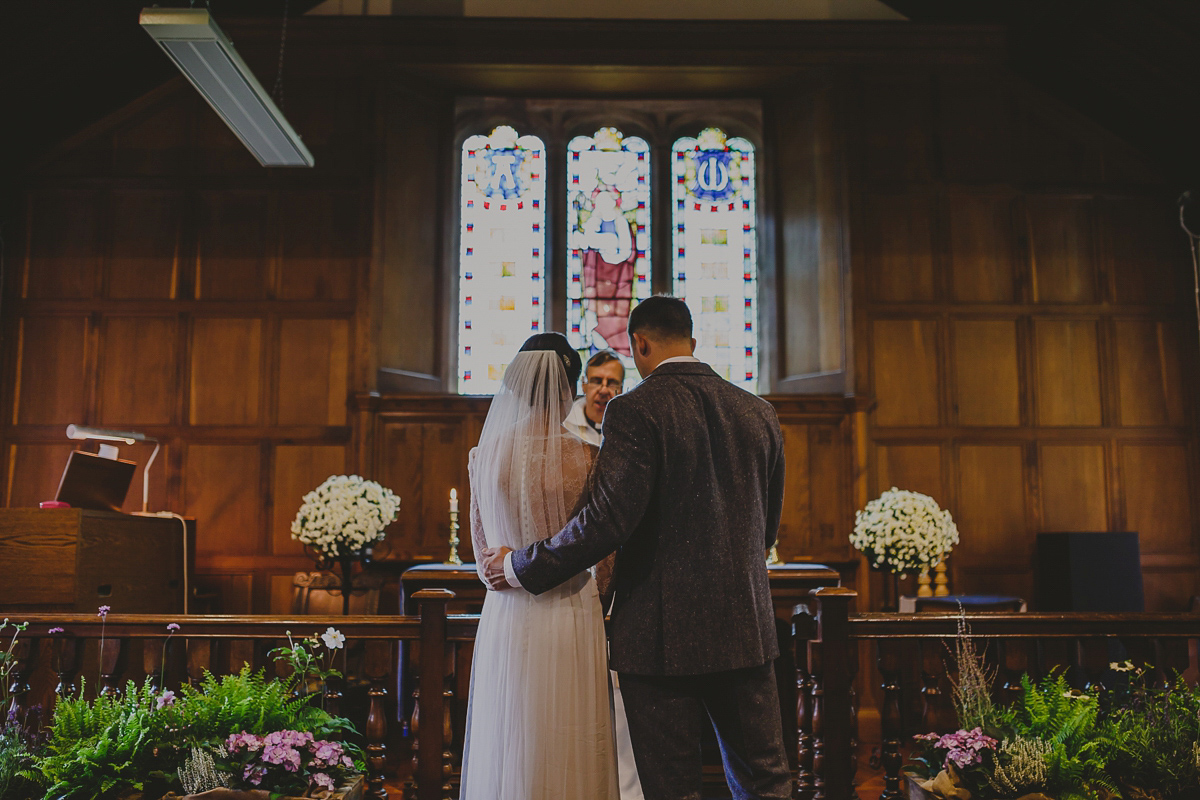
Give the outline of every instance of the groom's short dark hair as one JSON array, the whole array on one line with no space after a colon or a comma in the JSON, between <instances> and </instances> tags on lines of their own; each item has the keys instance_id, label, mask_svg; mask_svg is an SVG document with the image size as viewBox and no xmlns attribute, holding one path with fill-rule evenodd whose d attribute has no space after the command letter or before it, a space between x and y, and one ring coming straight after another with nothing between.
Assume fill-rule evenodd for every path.
<instances>
[{"instance_id":1,"label":"groom's short dark hair","mask_svg":"<svg viewBox=\"0 0 1200 800\"><path fill-rule=\"evenodd\" d=\"M691 339L693 330L692 316L685 302L681 298L665 295L656 295L640 302L630 313L628 327L628 334L638 333L657 340L670 340Z\"/></svg>"}]
</instances>

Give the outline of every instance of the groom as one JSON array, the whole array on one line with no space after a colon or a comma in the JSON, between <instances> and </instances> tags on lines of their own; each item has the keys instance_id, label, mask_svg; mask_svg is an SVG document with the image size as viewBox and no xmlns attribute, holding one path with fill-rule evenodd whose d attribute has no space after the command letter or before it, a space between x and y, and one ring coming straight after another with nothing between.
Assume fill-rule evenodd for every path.
<instances>
[{"instance_id":1,"label":"groom","mask_svg":"<svg viewBox=\"0 0 1200 800\"><path fill-rule=\"evenodd\" d=\"M781 512L784 477L783 437L772 405L726 381L694 356L691 313L681 299L656 295L641 302L630 314L628 326L635 364L645 379L636 388L609 401L603 423L604 434L589 502L557 535L519 551L484 550L484 573L491 589L518 588L540 595L617 550L616 591L611 624L611 667L619 673L638 770L647 800L698 800L701 795L701 734L707 717L717 732L729 784L735 798L790 798L790 782L772 662L778 652L764 552L775 542Z\"/></svg>"}]
</instances>

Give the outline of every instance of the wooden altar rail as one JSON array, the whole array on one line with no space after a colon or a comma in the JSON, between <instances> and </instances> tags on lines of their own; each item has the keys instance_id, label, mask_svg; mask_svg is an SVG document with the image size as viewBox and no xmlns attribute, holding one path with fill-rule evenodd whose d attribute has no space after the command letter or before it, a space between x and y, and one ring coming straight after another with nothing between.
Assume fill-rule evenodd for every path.
<instances>
[{"instance_id":1,"label":"wooden altar rail","mask_svg":"<svg viewBox=\"0 0 1200 800\"><path fill-rule=\"evenodd\" d=\"M395 703L388 696L388 686L396 686L398 641L419 644L418 699L411 723L415 738L412 781L404 793L411 800L440 800L448 794L451 770L453 671L457 645L474 640L479 616L446 614L446 605L455 595L447 590L427 589L414 595L420 613L408 616L307 616L107 615L52 613L10 614L14 622L28 621L30 626L18 639L13 687L20 707L50 703L60 693L77 691L82 678L90 693L117 691L128 680L150 679L157 686L161 674L166 688L201 681L206 670L218 676L239 671L244 664L282 674L286 668L272 668L266 653L293 638L309 636L332 626L346 636L346 647L361 649L361 676L368 686L364 735L367 766L366 797L383 800L389 796L384 785L389 733L394 735ZM331 685L326 695L327 707L336 714L343 699L340 685ZM178 623L180 630L168 637L168 624Z\"/></svg>"},{"instance_id":2,"label":"wooden altar rail","mask_svg":"<svg viewBox=\"0 0 1200 800\"><path fill-rule=\"evenodd\" d=\"M1177 673L1194 686L1199 676L1195 645L1200 638L1200 615L1149 613L1013 613L937 614L851 613L857 592L843 588L816 589L793 618L797 671L798 771L796 793L797 800L851 800L857 759L857 700L853 690L861 652L872 652L875 671L867 682L880 688L884 790L880 800L902 800L908 797L902 786L902 745L909 735L931 731L950 732L956 727L950 682L955 644L962 622L996 678L993 690L999 702L1012 702L1020 697L1022 673L1037 679L1056 669L1062 669L1072 686L1082 689L1104 684L1111 660L1128 660L1148 670L1152 682L1162 687Z\"/></svg>"}]
</instances>

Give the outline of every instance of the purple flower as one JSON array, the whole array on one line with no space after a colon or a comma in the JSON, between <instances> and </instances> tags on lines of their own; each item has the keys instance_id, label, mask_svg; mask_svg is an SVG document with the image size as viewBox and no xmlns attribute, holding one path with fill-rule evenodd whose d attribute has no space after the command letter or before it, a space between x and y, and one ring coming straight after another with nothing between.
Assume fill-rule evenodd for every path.
<instances>
[{"instance_id":1,"label":"purple flower","mask_svg":"<svg viewBox=\"0 0 1200 800\"><path fill-rule=\"evenodd\" d=\"M243 779L256 786L261 784L263 779L266 775L267 770L265 766L252 764L245 767L243 775Z\"/></svg>"},{"instance_id":2,"label":"purple flower","mask_svg":"<svg viewBox=\"0 0 1200 800\"><path fill-rule=\"evenodd\" d=\"M317 785L327 790L331 791L335 789L335 785L331 777L324 773L317 773L313 775L313 782Z\"/></svg>"},{"instance_id":3,"label":"purple flower","mask_svg":"<svg viewBox=\"0 0 1200 800\"><path fill-rule=\"evenodd\" d=\"M57 627L52 627L48 630L48 634L52 635L57 634L63 633L65 632L64 628L56 626Z\"/></svg>"},{"instance_id":4,"label":"purple flower","mask_svg":"<svg viewBox=\"0 0 1200 800\"><path fill-rule=\"evenodd\" d=\"M156 707L159 711L165 707L172 706L175 704L176 698L175 693L171 690L166 690L156 699Z\"/></svg>"},{"instance_id":5,"label":"purple flower","mask_svg":"<svg viewBox=\"0 0 1200 800\"><path fill-rule=\"evenodd\" d=\"M98 616L105 619L111 608L109 605L101 605L98 609Z\"/></svg>"},{"instance_id":6,"label":"purple flower","mask_svg":"<svg viewBox=\"0 0 1200 800\"><path fill-rule=\"evenodd\" d=\"M176 623L169 623L167 627L168 632L172 633L180 630L180 626Z\"/></svg>"}]
</instances>

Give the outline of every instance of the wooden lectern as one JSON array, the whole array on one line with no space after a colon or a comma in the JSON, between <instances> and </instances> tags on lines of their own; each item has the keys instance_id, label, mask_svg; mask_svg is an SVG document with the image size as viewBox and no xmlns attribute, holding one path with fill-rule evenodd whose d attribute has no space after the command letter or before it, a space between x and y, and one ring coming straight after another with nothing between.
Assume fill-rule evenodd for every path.
<instances>
[{"instance_id":1,"label":"wooden lectern","mask_svg":"<svg viewBox=\"0 0 1200 800\"><path fill-rule=\"evenodd\" d=\"M100 605L109 605L114 613L183 613L184 571L183 525L175 518L144 517L75 508L55 509L0 509L0 611L60 611L95 612ZM194 572L195 522L187 519L189 572Z\"/></svg>"}]
</instances>

